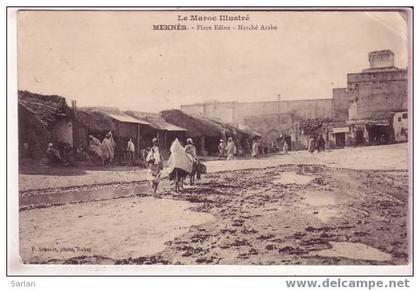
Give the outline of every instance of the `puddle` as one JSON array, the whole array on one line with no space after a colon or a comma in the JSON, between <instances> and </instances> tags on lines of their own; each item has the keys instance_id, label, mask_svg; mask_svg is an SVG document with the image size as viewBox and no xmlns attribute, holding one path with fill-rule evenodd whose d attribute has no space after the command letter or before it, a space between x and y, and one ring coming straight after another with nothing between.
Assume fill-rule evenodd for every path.
<instances>
[{"instance_id":1,"label":"puddle","mask_svg":"<svg viewBox=\"0 0 420 290\"><path fill-rule=\"evenodd\" d=\"M338 218L342 216L342 213L337 209L339 208L322 207L314 209L315 208L305 208L303 205L301 208L301 212L304 214L308 215L312 215L313 217L318 219L322 222L326 223L332 219L333 218Z\"/></svg>"},{"instance_id":2,"label":"puddle","mask_svg":"<svg viewBox=\"0 0 420 290\"><path fill-rule=\"evenodd\" d=\"M348 196L340 194L340 195L330 191L305 191L299 195L303 197L297 205L301 210L302 213L309 215L313 215L313 217L318 219L322 222L327 222L334 218L342 217L344 213L343 208L340 206L345 203Z\"/></svg>"},{"instance_id":3,"label":"puddle","mask_svg":"<svg viewBox=\"0 0 420 290\"><path fill-rule=\"evenodd\" d=\"M332 192L314 191L307 191L309 192L305 192L304 197L303 203L307 204L311 206L321 206L332 205L336 205L339 199L337 195Z\"/></svg>"},{"instance_id":4,"label":"puddle","mask_svg":"<svg viewBox=\"0 0 420 290\"><path fill-rule=\"evenodd\" d=\"M387 261L392 259L392 255L378 250L378 249L368 246L362 243L337 242L331 242L332 248L311 253L314 255L328 257L342 257L352 259L366 260L377 261Z\"/></svg>"},{"instance_id":5,"label":"puddle","mask_svg":"<svg viewBox=\"0 0 420 290\"><path fill-rule=\"evenodd\" d=\"M325 171L325 168L319 166L305 165L301 165L303 166L299 166L299 172L303 174L309 174L307 173L313 174L317 174Z\"/></svg>"},{"instance_id":6,"label":"puddle","mask_svg":"<svg viewBox=\"0 0 420 290\"><path fill-rule=\"evenodd\" d=\"M187 232L191 226L214 221L214 215L190 211L191 203L184 201L165 199L159 199L148 197L142 198L135 197L115 200L109 200L92 203L85 203L77 205L67 205L40 209L36 211L20 211L20 242L21 256L25 262L34 261L48 261L52 259L67 259L83 255L91 256L95 255L117 259L122 259L131 257L135 258L158 253L167 247L163 243Z\"/></svg>"},{"instance_id":7,"label":"puddle","mask_svg":"<svg viewBox=\"0 0 420 290\"><path fill-rule=\"evenodd\" d=\"M19 205L21 208L30 207L35 207L44 205L61 204L65 204L75 202L89 201L104 200L122 197L128 197L136 195L136 194L150 192L150 185L144 182L144 184L121 187L102 187L97 189L83 190L76 190L53 193L25 195L19 197Z\"/></svg>"},{"instance_id":8,"label":"puddle","mask_svg":"<svg viewBox=\"0 0 420 290\"><path fill-rule=\"evenodd\" d=\"M281 184L285 185L290 184L295 184L302 185L307 184L316 178L316 176L310 176L298 174L294 172L284 172L280 174L273 177L275 178L275 179L271 181L275 184Z\"/></svg>"}]
</instances>

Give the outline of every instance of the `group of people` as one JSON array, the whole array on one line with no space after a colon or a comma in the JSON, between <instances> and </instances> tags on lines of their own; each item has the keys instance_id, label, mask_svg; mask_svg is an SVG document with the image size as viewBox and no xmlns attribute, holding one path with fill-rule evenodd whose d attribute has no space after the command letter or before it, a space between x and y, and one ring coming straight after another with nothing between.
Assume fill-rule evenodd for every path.
<instances>
[{"instance_id":1,"label":"group of people","mask_svg":"<svg viewBox=\"0 0 420 290\"><path fill-rule=\"evenodd\" d=\"M161 172L163 168L163 161L158 144L158 138L152 139L152 147L148 148L145 160L150 172L149 176L151 182L154 196L156 194L161 177ZM116 145L111 132L107 132L102 142L97 138L89 134L89 151L101 159L104 165L111 164L114 158ZM200 179L200 168L203 164L198 159L196 148L192 139L188 137L186 147L180 147L191 162L192 162L193 174L197 173L197 178ZM226 144L222 138L218 147L219 159L232 160L237 153L237 148L232 137L229 137ZM325 142L321 134L310 138L308 144L308 150L311 154L316 150L320 152L325 150ZM50 163L66 163L65 159L58 149L50 142L47 151L47 156ZM129 164L133 165L135 158L135 145L130 137L127 143L127 148L126 150ZM259 156L260 152L260 145L258 140L254 140L251 149L251 155L255 158ZM284 139L282 146L282 150L283 154L287 154L289 150L289 144Z\"/></svg>"},{"instance_id":2,"label":"group of people","mask_svg":"<svg viewBox=\"0 0 420 290\"><path fill-rule=\"evenodd\" d=\"M254 139L252 145L251 155L253 158L257 158L260 154L260 153L267 154L263 147L262 149L261 146L260 142L256 139ZM289 150L289 144L284 140L281 145L281 151L279 151L283 154L288 154Z\"/></svg>"},{"instance_id":3,"label":"group of people","mask_svg":"<svg viewBox=\"0 0 420 290\"><path fill-rule=\"evenodd\" d=\"M152 184L153 194L157 194L156 193L161 177L161 171L163 168L163 162L158 145L158 140L159 139L155 138L152 141L152 146L148 152L147 154L146 161L150 171L149 178Z\"/></svg>"},{"instance_id":4,"label":"group of people","mask_svg":"<svg viewBox=\"0 0 420 290\"><path fill-rule=\"evenodd\" d=\"M227 142L226 145L223 139L220 139L220 142L218 148L218 155L219 159L233 160L234 157L237 153L237 148L234 142L232 137L229 137Z\"/></svg>"},{"instance_id":5,"label":"group of people","mask_svg":"<svg viewBox=\"0 0 420 290\"><path fill-rule=\"evenodd\" d=\"M149 179L151 183L153 191L153 195L155 195L157 191L160 182L163 166L163 161L158 144L158 139L154 138L152 141L152 146L148 152L146 158L146 162L149 168ZM195 145L192 139L188 137L186 146L184 148L180 147L189 161L192 163L192 169L191 174L192 176L196 174L198 179L200 179L202 170L202 165L198 158ZM177 143L177 140L173 141ZM173 157L172 155L170 159Z\"/></svg>"},{"instance_id":6,"label":"group of people","mask_svg":"<svg viewBox=\"0 0 420 290\"><path fill-rule=\"evenodd\" d=\"M112 132L108 132L105 136L102 142L97 138L90 134L88 138L89 140L89 152L101 160L104 165L111 164L115 157L116 149L117 145L112 135ZM126 151L125 149L126 154L126 158L129 165L134 165L135 157L135 151L136 153L135 145L132 139L133 138L129 138L127 144Z\"/></svg>"},{"instance_id":7,"label":"group of people","mask_svg":"<svg viewBox=\"0 0 420 290\"><path fill-rule=\"evenodd\" d=\"M102 142L100 142L97 138L92 135L89 135L88 140L89 138L89 151L102 160L103 165L112 164L112 162L115 156L115 153L116 143L113 138L112 133L113 132L108 132L105 136Z\"/></svg>"},{"instance_id":8,"label":"group of people","mask_svg":"<svg viewBox=\"0 0 420 290\"><path fill-rule=\"evenodd\" d=\"M61 142L57 142L56 144L50 143L48 145L46 152L47 161L49 165L56 165L73 166L76 164L75 157L72 151L72 147L70 144Z\"/></svg>"},{"instance_id":9,"label":"group of people","mask_svg":"<svg viewBox=\"0 0 420 290\"><path fill-rule=\"evenodd\" d=\"M308 144L308 152L313 153L316 151L318 152L325 151L325 141L321 133L317 137L313 136L309 139Z\"/></svg>"}]
</instances>

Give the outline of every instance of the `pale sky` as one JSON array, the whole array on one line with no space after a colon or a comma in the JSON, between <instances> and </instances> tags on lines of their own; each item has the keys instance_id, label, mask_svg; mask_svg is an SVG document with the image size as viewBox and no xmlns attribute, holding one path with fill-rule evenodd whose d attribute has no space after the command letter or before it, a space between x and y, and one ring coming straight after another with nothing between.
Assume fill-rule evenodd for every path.
<instances>
[{"instance_id":1,"label":"pale sky","mask_svg":"<svg viewBox=\"0 0 420 290\"><path fill-rule=\"evenodd\" d=\"M408 35L406 23L397 12L197 12L146 12L142 11L118 12L64 12L20 11L18 17L18 89L45 94L57 94L77 101L78 106L110 106L126 109L155 112L165 109L177 108L181 105L209 101L273 101L280 94L282 99L300 99L331 98L331 88L336 87L346 87L346 73L361 71L368 66L368 53L375 50L390 49L395 53L395 65L404 69L408 63ZM189 16L189 14L217 16L221 14L250 16L249 24L271 24L277 26L277 30L267 31L200 31L189 29L199 24L215 25L221 22L187 22L188 31L152 31L152 24L178 24L176 15Z\"/></svg>"}]
</instances>

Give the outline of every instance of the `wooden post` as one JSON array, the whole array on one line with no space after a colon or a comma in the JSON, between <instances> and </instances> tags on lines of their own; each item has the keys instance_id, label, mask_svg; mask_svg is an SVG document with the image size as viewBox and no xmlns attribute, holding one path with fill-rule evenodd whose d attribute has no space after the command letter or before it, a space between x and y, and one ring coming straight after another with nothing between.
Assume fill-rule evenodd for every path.
<instances>
[{"instance_id":1,"label":"wooden post","mask_svg":"<svg viewBox=\"0 0 420 290\"><path fill-rule=\"evenodd\" d=\"M137 150L136 154L137 158L136 158L137 160L140 155L140 124L137 124Z\"/></svg>"},{"instance_id":2,"label":"wooden post","mask_svg":"<svg viewBox=\"0 0 420 290\"><path fill-rule=\"evenodd\" d=\"M161 149L166 150L168 148L167 139L167 131L164 131L164 135L163 140L164 138L163 143L163 148Z\"/></svg>"},{"instance_id":3,"label":"wooden post","mask_svg":"<svg viewBox=\"0 0 420 290\"><path fill-rule=\"evenodd\" d=\"M201 144L201 148L200 150L202 155L206 155L205 146L205 136L201 136L200 141L201 139L201 143L200 146Z\"/></svg>"}]
</instances>

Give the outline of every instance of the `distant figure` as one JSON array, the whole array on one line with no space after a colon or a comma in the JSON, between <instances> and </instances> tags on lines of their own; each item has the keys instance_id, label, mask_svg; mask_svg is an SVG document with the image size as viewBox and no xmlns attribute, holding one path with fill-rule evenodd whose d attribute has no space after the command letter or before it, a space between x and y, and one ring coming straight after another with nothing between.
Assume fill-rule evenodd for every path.
<instances>
[{"instance_id":1,"label":"distant figure","mask_svg":"<svg viewBox=\"0 0 420 290\"><path fill-rule=\"evenodd\" d=\"M226 147L227 159L228 160L233 160L233 158L236 153L236 146L234 142L233 141L232 137L229 137L228 142Z\"/></svg>"},{"instance_id":2,"label":"distant figure","mask_svg":"<svg viewBox=\"0 0 420 290\"><path fill-rule=\"evenodd\" d=\"M46 153L48 161L49 164L53 165L62 164L63 162L63 161L59 152L55 147L54 149L53 143L49 143L48 146Z\"/></svg>"},{"instance_id":3,"label":"distant figure","mask_svg":"<svg viewBox=\"0 0 420 290\"><path fill-rule=\"evenodd\" d=\"M133 143L131 138L130 138L127 144L127 148L128 162L129 165L133 165L134 163L135 151L135 147L134 143Z\"/></svg>"},{"instance_id":4,"label":"distant figure","mask_svg":"<svg viewBox=\"0 0 420 290\"><path fill-rule=\"evenodd\" d=\"M149 176L152 183L153 195L154 196L156 195L157 189L160 181L161 175L161 171L163 168L162 160L159 149L158 144L158 140L159 139L155 138L152 141L152 147L148 153L146 160L150 170L150 176Z\"/></svg>"},{"instance_id":5,"label":"distant figure","mask_svg":"<svg viewBox=\"0 0 420 290\"><path fill-rule=\"evenodd\" d=\"M89 142L88 150L91 154L92 152L94 156L102 160L102 148L101 150L102 145L100 141L95 137L91 135L90 134L88 138Z\"/></svg>"},{"instance_id":6,"label":"distant figure","mask_svg":"<svg viewBox=\"0 0 420 290\"><path fill-rule=\"evenodd\" d=\"M73 148L69 143L64 143L60 142L61 144L61 158L64 165L76 166L76 161L74 153Z\"/></svg>"},{"instance_id":7,"label":"distant figure","mask_svg":"<svg viewBox=\"0 0 420 290\"><path fill-rule=\"evenodd\" d=\"M320 134L317 139L316 144L316 148L318 152L318 153L325 150L325 140L324 140L322 135Z\"/></svg>"},{"instance_id":8,"label":"distant figure","mask_svg":"<svg viewBox=\"0 0 420 290\"><path fill-rule=\"evenodd\" d=\"M263 147L262 145L263 153L263 154L267 154L268 152L268 147L266 142L263 142Z\"/></svg>"},{"instance_id":9,"label":"distant figure","mask_svg":"<svg viewBox=\"0 0 420 290\"><path fill-rule=\"evenodd\" d=\"M287 142L285 141L284 140L283 149L282 147L283 154L288 154L289 148L289 146Z\"/></svg>"},{"instance_id":10,"label":"distant figure","mask_svg":"<svg viewBox=\"0 0 420 290\"><path fill-rule=\"evenodd\" d=\"M79 161L86 161L90 163L92 162L92 159L88 152L81 146L79 146L76 150L76 160Z\"/></svg>"},{"instance_id":11,"label":"distant figure","mask_svg":"<svg viewBox=\"0 0 420 290\"><path fill-rule=\"evenodd\" d=\"M21 154L22 154L22 158L30 158L32 159L30 147L28 143L26 142L23 143L23 148Z\"/></svg>"},{"instance_id":12,"label":"distant figure","mask_svg":"<svg viewBox=\"0 0 420 290\"><path fill-rule=\"evenodd\" d=\"M185 150L186 154L187 154L191 157L193 161L196 160L197 160L196 147L195 147L192 139L190 138L188 138L187 141L187 145L185 146Z\"/></svg>"},{"instance_id":13,"label":"distant figure","mask_svg":"<svg viewBox=\"0 0 420 290\"><path fill-rule=\"evenodd\" d=\"M315 150L315 141L313 137L312 136L309 140L308 145L308 152L313 153Z\"/></svg>"},{"instance_id":14,"label":"distant figure","mask_svg":"<svg viewBox=\"0 0 420 290\"><path fill-rule=\"evenodd\" d=\"M102 150L102 156L103 164L106 165L107 163L110 164L112 163L115 153L115 149L116 143L115 143L111 132L108 132L102 142L101 148Z\"/></svg>"},{"instance_id":15,"label":"distant figure","mask_svg":"<svg viewBox=\"0 0 420 290\"><path fill-rule=\"evenodd\" d=\"M225 148L226 150L225 146L224 141L225 140L221 139L218 147L218 155L219 159L223 159L225 156Z\"/></svg>"},{"instance_id":16,"label":"distant figure","mask_svg":"<svg viewBox=\"0 0 420 290\"><path fill-rule=\"evenodd\" d=\"M147 147L144 149L142 149L142 160L146 161L149 151L150 153L151 147Z\"/></svg>"},{"instance_id":17,"label":"distant figure","mask_svg":"<svg viewBox=\"0 0 420 290\"><path fill-rule=\"evenodd\" d=\"M193 185L195 180L194 181L195 174L197 177L197 179L201 179L201 174L200 169L199 167L200 163L197 157L196 151L196 147L195 147L192 139L188 137L187 141L187 145L185 147L185 152L188 158L193 161L192 172L190 176L190 185Z\"/></svg>"},{"instance_id":18,"label":"distant figure","mask_svg":"<svg viewBox=\"0 0 420 290\"><path fill-rule=\"evenodd\" d=\"M258 158L259 151L258 144L257 140L254 140L252 146L252 157L256 158L257 156Z\"/></svg>"},{"instance_id":19,"label":"distant figure","mask_svg":"<svg viewBox=\"0 0 420 290\"><path fill-rule=\"evenodd\" d=\"M381 135L379 141L380 139L380 143L381 145L386 144L386 138L384 134Z\"/></svg>"}]
</instances>

